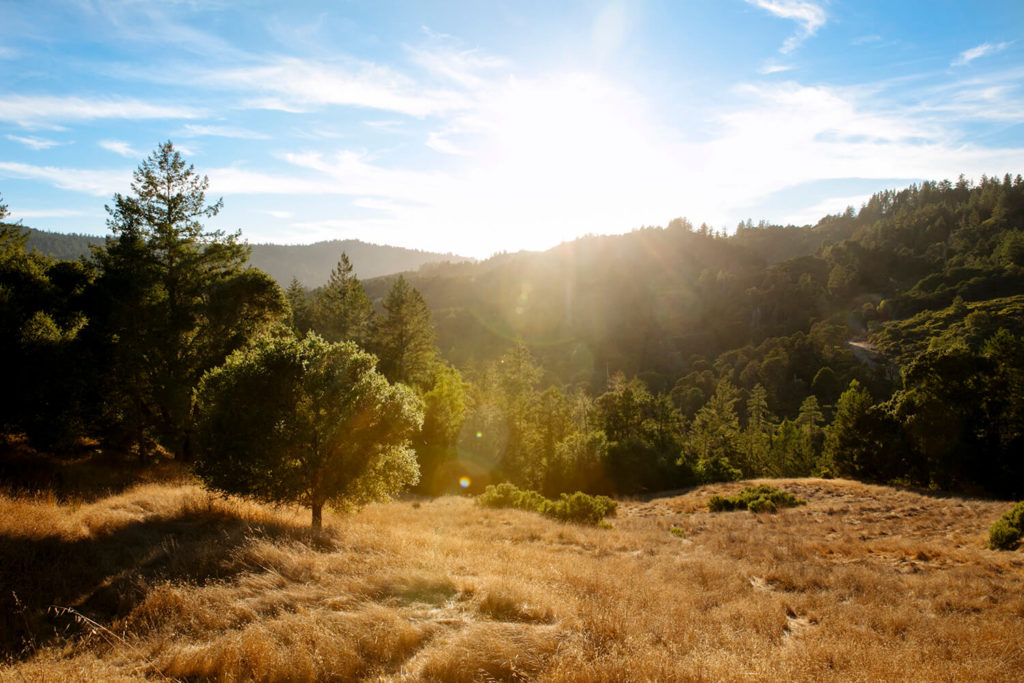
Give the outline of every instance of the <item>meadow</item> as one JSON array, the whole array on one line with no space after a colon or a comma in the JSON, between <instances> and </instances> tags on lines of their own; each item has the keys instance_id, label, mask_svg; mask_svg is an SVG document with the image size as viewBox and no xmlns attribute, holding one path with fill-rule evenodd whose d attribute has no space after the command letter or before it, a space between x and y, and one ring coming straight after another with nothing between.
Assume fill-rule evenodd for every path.
<instances>
[{"instance_id":1,"label":"meadow","mask_svg":"<svg viewBox=\"0 0 1024 683\"><path fill-rule=\"evenodd\" d=\"M531 512L482 509L470 499L455 496L374 504L352 514L327 513L323 535L310 536L306 512L217 496L184 478L144 483L95 499L9 493L0 498L0 577L5 588L1 681L108 680L370 680L397 681L543 680L552 681L649 680L718 681L780 680L901 681L1024 680L1024 553L986 550L986 529L1007 507L1006 503L938 496L841 480L765 480L807 500L807 505L770 514L707 511L710 496L734 493L749 482L712 485L649 500L623 501L610 529L560 523Z\"/></svg>"}]
</instances>

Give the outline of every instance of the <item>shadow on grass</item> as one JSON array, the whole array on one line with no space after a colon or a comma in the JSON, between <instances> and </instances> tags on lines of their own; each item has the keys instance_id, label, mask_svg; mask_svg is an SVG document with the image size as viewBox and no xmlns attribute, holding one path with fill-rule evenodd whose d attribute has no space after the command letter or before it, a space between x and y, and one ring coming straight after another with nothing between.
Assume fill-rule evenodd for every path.
<instances>
[{"instance_id":1,"label":"shadow on grass","mask_svg":"<svg viewBox=\"0 0 1024 683\"><path fill-rule=\"evenodd\" d=\"M19 494L48 493L62 500L72 499L86 503L95 501L107 496L120 493L137 484L149 481L178 482L188 479L187 467L167 457L156 458L143 465L136 457L101 451L93 445L83 443L60 456L38 451L31 447L25 438L17 435L0 434L0 488Z\"/></svg>"},{"instance_id":2,"label":"shadow on grass","mask_svg":"<svg viewBox=\"0 0 1024 683\"><path fill-rule=\"evenodd\" d=\"M125 615L142 600L153 583L169 580L199 583L229 578L247 568L231 561L233 551L257 537L291 539L318 547L325 542L311 537L308 529L282 524L256 524L215 509L183 512L178 516L134 523L95 537L69 541L58 537L26 538L0 535L0 660L22 656L62 634L75 632L78 626L71 616L55 614L51 606L72 607L101 624Z\"/></svg>"}]
</instances>

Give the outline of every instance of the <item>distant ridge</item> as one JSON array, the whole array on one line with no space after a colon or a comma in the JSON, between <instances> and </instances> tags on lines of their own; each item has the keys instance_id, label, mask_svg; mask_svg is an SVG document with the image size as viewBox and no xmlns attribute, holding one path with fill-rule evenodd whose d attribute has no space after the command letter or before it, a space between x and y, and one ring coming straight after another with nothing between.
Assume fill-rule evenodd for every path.
<instances>
[{"instance_id":1,"label":"distant ridge","mask_svg":"<svg viewBox=\"0 0 1024 683\"><path fill-rule=\"evenodd\" d=\"M359 278L366 279L419 269L423 264L441 262L466 262L472 259L448 253L429 252L399 247L371 244L357 239L324 241L306 245L252 244L251 264L269 274L285 288L294 276L305 286L312 288L326 283L332 269L337 263L342 252L347 253ZM61 260L72 260L90 254L90 245L103 245L106 237L43 231L29 228L28 248Z\"/></svg>"},{"instance_id":2,"label":"distant ridge","mask_svg":"<svg viewBox=\"0 0 1024 683\"><path fill-rule=\"evenodd\" d=\"M456 254L429 252L399 247L371 244L356 239L326 241L305 245L252 244L251 263L269 274L286 287L294 276L306 287L315 287L326 283L342 252L347 254L359 279L367 279L403 272L418 270L423 264L441 262L464 262L473 260Z\"/></svg>"}]
</instances>

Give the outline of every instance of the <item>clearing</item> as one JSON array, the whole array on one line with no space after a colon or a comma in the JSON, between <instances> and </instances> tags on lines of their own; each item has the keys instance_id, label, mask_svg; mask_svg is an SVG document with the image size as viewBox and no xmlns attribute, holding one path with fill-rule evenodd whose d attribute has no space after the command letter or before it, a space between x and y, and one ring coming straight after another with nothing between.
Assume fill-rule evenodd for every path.
<instances>
[{"instance_id":1,"label":"clearing","mask_svg":"<svg viewBox=\"0 0 1024 683\"><path fill-rule=\"evenodd\" d=\"M841 480L761 480L805 498L809 504L774 514L710 513L703 504L713 494L732 494L751 482L709 485L679 495L622 503L610 529L565 525L525 511L480 509L469 499L454 497L373 505L351 515L326 514L323 538L307 534L308 512L214 496L189 482L141 484L105 498L59 500L51 496L0 495L0 647L9 660L0 666L0 680L432 680L938 681L1024 680L1024 553L985 550L988 526L1010 507L1008 503L929 495Z\"/></svg>"}]
</instances>

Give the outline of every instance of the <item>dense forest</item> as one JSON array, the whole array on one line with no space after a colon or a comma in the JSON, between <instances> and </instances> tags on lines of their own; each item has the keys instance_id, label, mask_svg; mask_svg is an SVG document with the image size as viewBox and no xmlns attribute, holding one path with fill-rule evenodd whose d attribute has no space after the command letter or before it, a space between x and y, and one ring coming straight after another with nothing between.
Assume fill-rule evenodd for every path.
<instances>
[{"instance_id":1,"label":"dense forest","mask_svg":"<svg viewBox=\"0 0 1024 683\"><path fill-rule=\"evenodd\" d=\"M109 211L110 237L77 260L58 260L28 248L22 226L3 224L0 240L0 355L5 379L0 430L43 451L70 457L89 447L144 461L166 456L198 462L197 471L247 494L275 496L245 461L247 449L220 442L232 459L211 462L208 437L235 411L254 414L238 443L267 428L287 447L319 437L315 420L294 419L322 395L353 402L332 374L309 370L334 358L354 384L391 402L406 440L363 468L401 467L401 480L430 494L506 481L550 495L576 490L624 495L755 476L839 476L948 490L1024 496L1024 181L1020 176L936 182L876 194L863 206L804 227L740 224L731 236L681 219L618 236L589 236L540 253L502 254L482 262L426 264L416 272L359 281L352 253L335 252L328 282L311 290L295 278L285 290L267 273L249 265L250 249L239 235L207 231L201 223L221 206L205 203L205 184L167 143L139 167L129 196L116 195ZM322 495L324 460L307 466L321 478L289 497ZM257 370L286 378L287 393L259 382ZM288 477L300 477L297 457L276 461ZM419 477L396 455L404 448L414 455ZM271 400L290 406L287 420L265 406ZM225 412L218 386L240 399ZM177 194L158 191L169 182Z\"/></svg>"}]
</instances>

